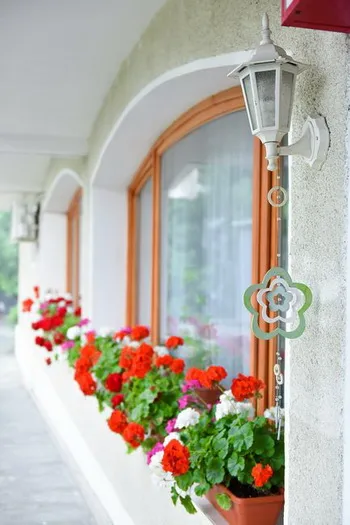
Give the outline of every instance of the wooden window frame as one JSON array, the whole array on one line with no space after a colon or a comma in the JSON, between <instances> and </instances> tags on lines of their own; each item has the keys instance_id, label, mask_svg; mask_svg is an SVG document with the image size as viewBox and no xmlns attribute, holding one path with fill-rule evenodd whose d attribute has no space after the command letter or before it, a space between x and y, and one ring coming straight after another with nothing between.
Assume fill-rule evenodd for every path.
<instances>
[{"instance_id":1,"label":"wooden window frame","mask_svg":"<svg viewBox=\"0 0 350 525\"><path fill-rule=\"evenodd\" d=\"M80 187L75 193L70 203L67 213L67 237L66 284L66 290L73 295L73 300L74 306L78 306L80 298L80 237L80 221L82 190ZM75 276L76 281L73 283L73 276Z\"/></svg>"},{"instance_id":2,"label":"wooden window frame","mask_svg":"<svg viewBox=\"0 0 350 525\"><path fill-rule=\"evenodd\" d=\"M126 321L127 325L134 325L137 321L137 290L138 286L137 265L138 252L137 248L138 200L141 191L147 181L152 178L152 273L151 296L151 333L153 344L159 343L160 329L160 246L161 190L161 176L160 161L164 152L194 130L215 119L246 108L241 88L237 86L209 97L190 109L171 124L159 137L136 173L128 189L128 231ZM252 246L252 283L261 282L268 269L277 264L277 250L276 209L269 205L266 197L269 189L275 185L277 174L268 172L263 147L259 139L254 138L252 154L254 158L253 167ZM258 400L257 407L260 413L265 408L274 404L275 381L273 370L275 351L275 340L265 341L259 340L252 333L250 368L251 374L257 376L268 385L262 399Z\"/></svg>"}]
</instances>

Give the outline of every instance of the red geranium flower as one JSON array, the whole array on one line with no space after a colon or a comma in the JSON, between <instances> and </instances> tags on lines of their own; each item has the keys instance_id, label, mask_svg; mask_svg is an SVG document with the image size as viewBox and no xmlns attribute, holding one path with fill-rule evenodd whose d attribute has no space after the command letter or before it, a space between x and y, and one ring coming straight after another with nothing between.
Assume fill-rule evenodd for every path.
<instances>
[{"instance_id":1,"label":"red geranium flower","mask_svg":"<svg viewBox=\"0 0 350 525\"><path fill-rule=\"evenodd\" d=\"M51 358L46 358L46 360L45 360L47 365L51 365L52 361Z\"/></svg>"},{"instance_id":2,"label":"red geranium flower","mask_svg":"<svg viewBox=\"0 0 350 525\"><path fill-rule=\"evenodd\" d=\"M175 336L172 336L168 338L165 344L166 348L171 349L175 349L179 346L181 346L185 343L184 342L183 338Z\"/></svg>"},{"instance_id":3,"label":"red geranium flower","mask_svg":"<svg viewBox=\"0 0 350 525\"><path fill-rule=\"evenodd\" d=\"M57 316L60 317L64 318L65 317L67 313L67 309L65 307L62 307L58 308L57 312Z\"/></svg>"},{"instance_id":4,"label":"red geranium flower","mask_svg":"<svg viewBox=\"0 0 350 525\"><path fill-rule=\"evenodd\" d=\"M97 386L96 382L92 376L89 372L84 372L79 374L75 373L75 379L78 383L81 390L85 395L92 395L96 392Z\"/></svg>"},{"instance_id":5,"label":"red geranium flower","mask_svg":"<svg viewBox=\"0 0 350 525\"><path fill-rule=\"evenodd\" d=\"M171 472L175 476L183 475L188 471L190 466L189 461L190 454L188 448L180 443L178 440L173 439L169 442L165 448L163 457L162 462L163 469L167 472Z\"/></svg>"},{"instance_id":6,"label":"red geranium flower","mask_svg":"<svg viewBox=\"0 0 350 525\"><path fill-rule=\"evenodd\" d=\"M130 347L124 347L121 352L121 353L119 361L119 366L124 369L127 370L131 369L134 353L133 349Z\"/></svg>"},{"instance_id":7,"label":"red geranium flower","mask_svg":"<svg viewBox=\"0 0 350 525\"><path fill-rule=\"evenodd\" d=\"M113 337L114 339L118 339L122 340L131 333L131 330L129 329L124 329L115 333Z\"/></svg>"},{"instance_id":8,"label":"red geranium flower","mask_svg":"<svg viewBox=\"0 0 350 525\"><path fill-rule=\"evenodd\" d=\"M209 366L206 372L207 377L212 381L215 382L219 382L227 377L227 372L224 367L220 366L216 366L212 365L213 366Z\"/></svg>"},{"instance_id":9,"label":"red geranium flower","mask_svg":"<svg viewBox=\"0 0 350 525\"><path fill-rule=\"evenodd\" d=\"M114 396L113 396L111 400L112 406L114 408L122 403L124 399L124 395L119 393Z\"/></svg>"},{"instance_id":10,"label":"red geranium flower","mask_svg":"<svg viewBox=\"0 0 350 525\"><path fill-rule=\"evenodd\" d=\"M86 344L81 350L81 357L85 358L86 359L90 362L90 367L91 367L97 364L101 355L101 351L92 344Z\"/></svg>"},{"instance_id":11,"label":"red geranium flower","mask_svg":"<svg viewBox=\"0 0 350 525\"><path fill-rule=\"evenodd\" d=\"M50 331L52 328L52 323L51 318L47 317L45 318L43 318L40 322L40 328L41 328L45 331Z\"/></svg>"},{"instance_id":12,"label":"red geranium flower","mask_svg":"<svg viewBox=\"0 0 350 525\"><path fill-rule=\"evenodd\" d=\"M43 337L37 336L36 336L35 340L35 344L39 346L44 346L45 340Z\"/></svg>"},{"instance_id":13,"label":"red geranium flower","mask_svg":"<svg viewBox=\"0 0 350 525\"><path fill-rule=\"evenodd\" d=\"M85 334L86 340L89 345L92 345L95 341L95 333L94 331L90 331Z\"/></svg>"},{"instance_id":14,"label":"red geranium flower","mask_svg":"<svg viewBox=\"0 0 350 525\"><path fill-rule=\"evenodd\" d=\"M256 487L260 488L264 486L274 474L274 472L270 465L268 465L264 466L260 463L254 466L251 473L254 479L254 483Z\"/></svg>"},{"instance_id":15,"label":"red geranium flower","mask_svg":"<svg viewBox=\"0 0 350 525\"><path fill-rule=\"evenodd\" d=\"M44 346L45 347L47 351L51 352L53 350L53 346L51 342L52 341L46 340L45 340L42 346Z\"/></svg>"},{"instance_id":16,"label":"red geranium flower","mask_svg":"<svg viewBox=\"0 0 350 525\"><path fill-rule=\"evenodd\" d=\"M78 317L81 317L82 310L80 306L76 307L74 311L74 315Z\"/></svg>"},{"instance_id":17,"label":"red geranium flower","mask_svg":"<svg viewBox=\"0 0 350 525\"><path fill-rule=\"evenodd\" d=\"M183 372L185 367L185 363L183 359L174 359L170 367L173 373L174 372L175 374L179 374Z\"/></svg>"},{"instance_id":18,"label":"red geranium flower","mask_svg":"<svg viewBox=\"0 0 350 525\"><path fill-rule=\"evenodd\" d=\"M128 424L127 418L123 411L117 410L115 410L111 415L108 421L107 422L110 429L114 432L120 434L124 431Z\"/></svg>"},{"instance_id":19,"label":"red geranium flower","mask_svg":"<svg viewBox=\"0 0 350 525\"><path fill-rule=\"evenodd\" d=\"M145 326L137 326L133 328L132 328L130 336L131 340L138 341L140 341L148 337L150 333L149 329Z\"/></svg>"},{"instance_id":20,"label":"red geranium flower","mask_svg":"<svg viewBox=\"0 0 350 525\"><path fill-rule=\"evenodd\" d=\"M30 312L33 304L34 304L34 302L30 297L22 302L22 311L25 312Z\"/></svg>"},{"instance_id":21,"label":"red geranium flower","mask_svg":"<svg viewBox=\"0 0 350 525\"><path fill-rule=\"evenodd\" d=\"M40 290L39 286L34 286L33 289L35 298L38 299L40 294Z\"/></svg>"},{"instance_id":22,"label":"red geranium flower","mask_svg":"<svg viewBox=\"0 0 350 525\"><path fill-rule=\"evenodd\" d=\"M142 442L143 442L145 437L145 433L144 428L140 425L136 423L132 422L132 423L128 424L124 430L122 435L124 439L130 446L134 448L138 448Z\"/></svg>"},{"instance_id":23,"label":"red geranium flower","mask_svg":"<svg viewBox=\"0 0 350 525\"><path fill-rule=\"evenodd\" d=\"M158 368L162 366L165 367L170 367L172 364L174 360L172 356L168 355L164 355L166 356L161 356L157 358L155 364Z\"/></svg>"},{"instance_id":24,"label":"red geranium flower","mask_svg":"<svg viewBox=\"0 0 350 525\"><path fill-rule=\"evenodd\" d=\"M152 362L154 353L153 348L149 345L143 342L138 349L134 352L130 372L131 376L134 376L140 378L144 378L145 376L150 370L152 366Z\"/></svg>"},{"instance_id":25,"label":"red geranium flower","mask_svg":"<svg viewBox=\"0 0 350 525\"><path fill-rule=\"evenodd\" d=\"M246 376L240 373L237 378L233 380L231 388L232 393L235 399L240 402L246 399L260 396L259 392L266 387L264 382L252 376Z\"/></svg>"},{"instance_id":26,"label":"red geranium flower","mask_svg":"<svg viewBox=\"0 0 350 525\"><path fill-rule=\"evenodd\" d=\"M187 372L185 377L186 381L193 381L195 380L199 382L202 387L205 387L207 383L207 379L206 376L205 371L201 370L197 368L189 368Z\"/></svg>"},{"instance_id":27,"label":"red geranium flower","mask_svg":"<svg viewBox=\"0 0 350 525\"><path fill-rule=\"evenodd\" d=\"M65 337L64 334L60 333L61 332L56 332L54 335L54 341L56 345L60 345L61 344L65 341Z\"/></svg>"},{"instance_id":28,"label":"red geranium flower","mask_svg":"<svg viewBox=\"0 0 350 525\"><path fill-rule=\"evenodd\" d=\"M129 370L128 371L124 371L122 374L122 382L123 384L127 383L130 379L131 378L131 374Z\"/></svg>"},{"instance_id":29,"label":"red geranium flower","mask_svg":"<svg viewBox=\"0 0 350 525\"><path fill-rule=\"evenodd\" d=\"M89 372L89 371L91 367L91 363L89 359L85 357L79 357L76 362L75 365L76 375L79 375L84 373Z\"/></svg>"},{"instance_id":30,"label":"red geranium flower","mask_svg":"<svg viewBox=\"0 0 350 525\"><path fill-rule=\"evenodd\" d=\"M106 389L110 391L111 392L120 392L122 385L122 375L117 373L112 373L106 378L105 385Z\"/></svg>"}]
</instances>

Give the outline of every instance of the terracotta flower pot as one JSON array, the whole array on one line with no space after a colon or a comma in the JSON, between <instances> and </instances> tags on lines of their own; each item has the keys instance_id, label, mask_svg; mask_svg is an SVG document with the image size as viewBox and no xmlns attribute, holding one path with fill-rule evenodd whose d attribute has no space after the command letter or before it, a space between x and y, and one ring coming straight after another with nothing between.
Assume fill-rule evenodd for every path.
<instances>
[{"instance_id":1,"label":"terracotta flower pot","mask_svg":"<svg viewBox=\"0 0 350 525\"><path fill-rule=\"evenodd\" d=\"M221 485L216 485L207 493L206 497L230 525L276 525L283 506L284 500L283 494L278 495L266 496L251 498L238 498L225 487ZM228 495L232 502L231 509L226 511L220 507L216 500L215 496L220 493L224 493Z\"/></svg>"},{"instance_id":2,"label":"terracotta flower pot","mask_svg":"<svg viewBox=\"0 0 350 525\"><path fill-rule=\"evenodd\" d=\"M217 388L210 389L208 388L196 388L195 391L196 395L203 401L208 404L214 405L218 400L222 392Z\"/></svg>"}]
</instances>

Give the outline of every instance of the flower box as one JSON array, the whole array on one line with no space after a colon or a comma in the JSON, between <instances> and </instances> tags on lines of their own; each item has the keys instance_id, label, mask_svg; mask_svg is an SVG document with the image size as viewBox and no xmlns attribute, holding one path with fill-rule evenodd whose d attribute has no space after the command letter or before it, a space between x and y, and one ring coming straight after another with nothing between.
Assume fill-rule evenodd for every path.
<instances>
[{"instance_id":1,"label":"flower box","mask_svg":"<svg viewBox=\"0 0 350 525\"><path fill-rule=\"evenodd\" d=\"M206 495L207 498L217 510L226 520L231 525L276 525L284 503L284 498L283 494L250 498L240 498L231 493L224 485L215 485ZM216 499L216 494L226 494L231 499L232 505L228 511L221 508Z\"/></svg>"}]
</instances>

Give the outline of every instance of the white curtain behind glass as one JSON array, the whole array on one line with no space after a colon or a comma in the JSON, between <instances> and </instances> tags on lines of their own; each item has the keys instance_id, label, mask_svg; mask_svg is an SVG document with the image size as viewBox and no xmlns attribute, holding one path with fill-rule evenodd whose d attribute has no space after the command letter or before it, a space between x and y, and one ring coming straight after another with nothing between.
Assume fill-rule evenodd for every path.
<instances>
[{"instance_id":1,"label":"white curtain behind glass","mask_svg":"<svg viewBox=\"0 0 350 525\"><path fill-rule=\"evenodd\" d=\"M162 161L161 308L161 337L173 334L186 336L186 347L183 353L189 366L205 366L212 363L224 365L231 376L239 372L249 372L250 350L250 317L243 305L243 292L251 282L252 236L252 187L253 141L245 111L240 111L218 119L203 126L180 141L164 154Z\"/></svg>"},{"instance_id":2,"label":"white curtain behind glass","mask_svg":"<svg viewBox=\"0 0 350 525\"><path fill-rule=\"evenodd\" d=\"M151 281L152 259L152 179L148 179L141 191L139 196L137 212L138 216L138 269L138 309L137 314L139 323L150 326L151 316Z\"/></svg>"}]
</instances>

